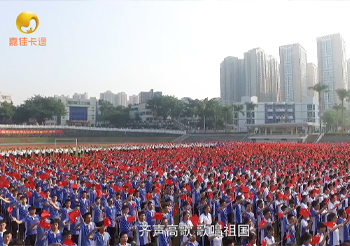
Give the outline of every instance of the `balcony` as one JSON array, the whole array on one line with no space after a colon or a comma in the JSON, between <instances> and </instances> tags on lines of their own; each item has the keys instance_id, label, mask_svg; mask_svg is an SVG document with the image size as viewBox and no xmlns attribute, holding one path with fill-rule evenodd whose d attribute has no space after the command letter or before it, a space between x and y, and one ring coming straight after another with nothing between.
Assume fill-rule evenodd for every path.
<instances>
[{"instance_id":1,"label":"balcony","mask_svg":"<svg viewBox=\"0 0 350 246\"><path fill-rule=\"evenodd\" d=\"M294 119L294 116L288 116L287 119Z\"/></svg>"},{"instance_id":2,"label":"balcony","mask_svg":"<svg viewBox=\"0 0 350 246\"><path fill-rule=\"evenodd\" d=\"M272 108L268 108L267 111L268 112L273 112L273 109Z\"/></svg>"},{"instance_id":3,"label":"balcony","mask_svg":"<svg viewBox=\"0 0 350 246\"><path fill-rule=\"evenodd\" d=\"M267 119L273 119L275 117L271 116L267 116Z\"/></svg>"},{"instance_id":4,"label":"balcony","mask_svg":"<svg viewBox=\"0 0 350 246\"><path fill-rule=\"evenodd\" d=\"M293 112L294 111L293 108L289 108L288 107L287 112Z\"/></svg>"},{"instance_id":5,"label":"balcony","mask_svg":"<svg viewBox=\"0 0 350 246\"><path fill-rule=\"evenodd\" d=\"M284 108L276 108L275 111L278 112L284 112L287 110Z\"/></svg>"}]
</instances>

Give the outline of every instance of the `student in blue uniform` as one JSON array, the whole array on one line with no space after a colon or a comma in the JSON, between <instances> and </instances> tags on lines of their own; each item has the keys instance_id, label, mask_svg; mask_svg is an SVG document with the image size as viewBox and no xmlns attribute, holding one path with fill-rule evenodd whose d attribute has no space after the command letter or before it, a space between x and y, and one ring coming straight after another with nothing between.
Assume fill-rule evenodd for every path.
<instances>
[{"instance_id":1,"label":"student in blue uniform","mask_svg":"<svg viewBox=\"0 0 350 246\"><path fill-rule=\"evenodd\" d=\"M61 246L76 246L78 245L73 242L74 245L70 244L65 244L65 242L73 240L72 239L72 233L69 231L67 230L63 232L62 237L63 238L62 241Z\"/></svg>"},{"instance_id":2,"label":"student in blue uniform","mask_svg":"<svg viewBox=\"0 0 350 246\"><path fill-rule=\"evenodd\" d=\"M120 235L120 241L118 245L116 246L131 246L130 242L129 244L128 241L128 233L126 232L121 232Z\"/></svg>"},{"instance_id":3,"label":"student in blue uniform","mask_svg":"<svg viewBox=\"0 0 350 246\"><path fill-rule=\"evenodd\" d=\"M300 240L302 245L300 246L311 246L312 239L312 235L309 233L307 232L301 236Z\"/></svg>"},{"instance_id":4,"label":"student in blue uniform","mask_svg":"<svg viewBox=\"0 0 350 246\"><path fill-rule=\"evenodd\" d=\"M104 231L106 230L106 228L103 224L101 227L97 227L92 231L89 233L88 237L92 237L93 241L94 241L96 246L107 246L111 245L109 243L111 238L108 232Z\"/></svg>"},{"instance_id":5,"label":"student in blue uniform","mask_svg":"<svg viewBox=\"0 0 350 246\"><path fill-rule=\"evenodd\" d=\"M28 245L34 245L36 241L37 233L37 224L38 224L40 219L38 215L34 212L36 212L36 208L32 206L29 209L29 213L26 217L21 220L18 220L15 218L12 219L18 224L20 224L24 223L25 227L25 244Z\"/></svg>"},{"instance_id":6,"label":"student in blue uniform","mask_svg":"<svg viewBox=\"0 0 350 246\"><path fill-rule=\"evenodd\" d=\"M62 234L59 230L59 220L52 220L51 223L51 228L47 233L46 238L47 236L48 244L49 246L53 244L60 244L62 241Z\"/></svg>"},{"instance_id":7,"label":"student in blue uniform","mask_svg":"<svg viewBox=\"0 0 350 246\"><path fill-rule=\"evenodd\" d=\"M138 215L139 215L139 221L136 222L133 228L133 229L135 232L136 240L136 244L137 246L141 246L148 245L151 241L149 230L151 229L146 220L145 212L144 211L140 211Z\"/></svg>"},{"instance_id":8,"label":"student in blue uniform","mask_svg":"<svg viewBox=\"0 0 350 246\"><path fill-rule=\"evenodd\" d=\"M198 246L199 244L196 240L196 232L193 230L192 230L190 235L189 236L189 240L187 242L186 246Z\"/></svg>"},{"instance_id":9,"label":"student in blue uniform","mask_svg":"<svg viewBox=\"0 0 350 246\"><path fill-rule=\"evenodd\" d=\"M339 225L344 223L345 221L345 225L339 228L339 239L341 244L344 243L349 242L349 222L346 223L347 217L347 215L344 209L339 209L338 211L338 215L339 217L337 223Z\"/></svg>"},{"instance_id":10,"label":"student in blue uniform","mask_svg":"<svg viewBox=\"0 0 350 246\"><path fill-rule=\"evenodd\" d=\"M113 245L115 244L116 226L116 219L115 221L116 215L116 208L113 203L113 199L111 198L109 199L108 200L108 205L104 207L105 217L110 219L111 223L112 224L107 227L107 232L109 233L111 237L111 242L110 240L111 245Z\"/></svg>"},{"instance_id":11,"label":"student in blue uniform","mask_svg":"<svg viewBox=\"0 0 350 246\"><path fill-rule=\"evenodd\" d=\"M78 245L85 246L93 246L94 244L93 240L92 239L88 237L89 233L95 229L95 224L96 223L92 222L92 218L91 213L87 212L89 213L84 214L84 222L81 222L80 224L79 241Z\"/></svg>"},{"instance_id":12,"label":"student in blue uniform","mask_svg":"<svg viewBox=\"0 0 350 246\"><path fill-rule=\"evenodd\" d=\"M164 228L163 233L157 235L157 246L172 246L172 241L171 243L170 237L167 232L168 219L164 218L161 223L161 224Z\"/></svg>"}]
</instances>

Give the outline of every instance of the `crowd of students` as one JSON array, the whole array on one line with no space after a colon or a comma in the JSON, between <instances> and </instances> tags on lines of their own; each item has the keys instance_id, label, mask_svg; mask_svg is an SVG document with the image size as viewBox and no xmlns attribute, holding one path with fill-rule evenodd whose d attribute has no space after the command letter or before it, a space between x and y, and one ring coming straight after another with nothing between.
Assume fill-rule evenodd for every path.
<instances>
[{"instance_id":1,"label":"crowd of students","mask_svg":"<svg viewBox=\"0 0 350 246\"><path fill-rule=\"evenodd\" d=\"M95 246L116 245L201 246L254 246L301 245L332 246L349 245L350 204L349 191L349 144L262 144L225 142L221 143L168 144L146 145L129 145L106 148L99 147L67 148L67 152L49 148L43 152L13 150L0 152L0 215L0 245L32 245L47 246L64 245ZM239 236L238 227L249 224L249 234ZM234 227L235 233L226 233Z\"/></svg>"}]
</instances>

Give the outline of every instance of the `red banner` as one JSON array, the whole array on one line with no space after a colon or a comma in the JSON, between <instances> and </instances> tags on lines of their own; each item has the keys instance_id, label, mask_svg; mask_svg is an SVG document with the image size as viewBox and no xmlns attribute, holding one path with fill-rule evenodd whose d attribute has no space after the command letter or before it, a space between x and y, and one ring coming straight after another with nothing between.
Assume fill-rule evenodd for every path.
<instances>
[{"instance_id":1,"label":"red banner","mask_svg":"<svg viewBox=\"0 0 350 246\"><path fill-rule=\"evenodd\" d=\"M33 134L61 134L65 132L62 130L0 130L0 134L11 134L15 135L20 134L28 135Z\"/></svg>"}]
</instances>

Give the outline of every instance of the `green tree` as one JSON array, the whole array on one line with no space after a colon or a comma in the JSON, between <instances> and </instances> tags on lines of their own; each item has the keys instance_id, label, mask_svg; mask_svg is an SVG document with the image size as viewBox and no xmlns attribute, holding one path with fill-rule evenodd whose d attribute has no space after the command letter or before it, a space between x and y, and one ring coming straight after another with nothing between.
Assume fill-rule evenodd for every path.
<instances>
[{"instance_id":1,"label":"green tree","mask_svg":"<svg viewBox=\"0 0 350 246\"><path fill-rule=\"evenodd\" d=\"M320 121L319 130L321 133L322 123L322 114L323 110L322 103L322 93L328 91L328 85L323 84L319 83L318 83L313 86L314 87L309 87L309 90L313 90L317 92L318 93L319 111L319 115Z\"/></svg>"},{"instance_id":2,"label":"green tree","mask_svg":"<svg viewBox=\"0 0 350 246\"><path fill-rule=\"evenodd\" d=\"M232 123L233 121L233 107L231 106L223 106L222 109L223 116L224 118L224 122L225 126Z\"/></svg>"},{"instance_id":3,"label":"green tree","mask_svg":"<svg viewBox=\"0 0 350 246\"><path fill-rule=\"evenodd\" d=\"M322 120L325 124L326 122L327 128L329 128L333 130L333 131L338 128L337 118L337 114L336 110L325 110L323 116L322 115Z\"/></svg>"},{"instance_id":4,"label":"green tree","mask_svg":"<svg viewBox=\"0 0 350 246\"><path fill-rule=\"evenodd\" d=\"M110 122L111 119L115 112L115 107L110 102L102 100L99 100L100 119L101 122L103 122L103 124L106 124L106 122Z\"/></svg>"},{"instance_id":5,"label":"green tree","mask_svg":"<svg viewBox=\"0 0 350 246\"><path fill-rule=\"evenodd\" d=\"M349 98L350 96L350 92L345 89L337 89L336 92L338 96L341 101L341 120L342 118L341 122L342 126L344 123L344 100Z\"/></svg>"},{"instance_id":6,"label":"green tree","mask_svg":"<svg viewBox=\"0 0 350 246\"><path fill-rule=\"evenodd\" d=\"M59 117L67 114L64 104L57 98L51 97L45 97L38 95L36 95L31 98L27 99L23 104L17 107L14 115L15 119L18 123L28 122L31 118L35 119L39 124L43 124L47 120L51 119L55 116Z\"/></svg>"},{"instance_id":7,"label":"green tree","mask_svg":"<svg viewBox=\"0 0 350 246\"><path fill-rule=\"evenodd\" d=\"M111 124L112 124L117 127L125 127L129 121L130 119L129 110L130 109L122 106L118 106L114 108L114 111L109 120Z\"/></svg>"},{"instance_id":8,"label":"green tree","mask_svg":"<svg viewBox=\"0 0 350 246\"><path fill-rule=\"evenodd\" d=\"M339 124L339 110L343 109L342 108L341 104L337 105L335 105L331 108L334 108L332 109L336 111L336 125L338 128Z\"/></svg>"},{"instance_id":9,"label":"green tree","mask_svg":"<svg viewBox=\"0 0 350 246\"><path fill-rule=\"evenodd\" d=\"M235 120L234 124L238 127L239 121L239 116L241 113L244 117L245 114L243 110L243 108L244 108L242 104L234 104L232 105L233 109L233 113L234 115L233 117Z\"/></svg>"},{"instance_id":10,"label":"green tree","mask_svg":"<svg viewBox=\"0 0 350 246\"><path fill-rule=\"evenodd\" d=\"M9 103L5 101L0 104L0 122L3 123L5 122L3 121L10 121L13 116L15 112L15 107L12 102L10 103Z\"/></svg>"},{"instance_id":11,"label":"green tree","mask_svg":"<svg viewBox=\"0 0 350 246\"><path fill-rule=\"evenodd\" d=\"M130 106L126 107L120 106L114 107L110 102L101 100L99 102L99 108L101 116L100 115L100 120L105 124L110 124L116 127L122 127L126 126L130 119L130 117L129 112L131 108Z\"/></svg>"}]
</instances>

